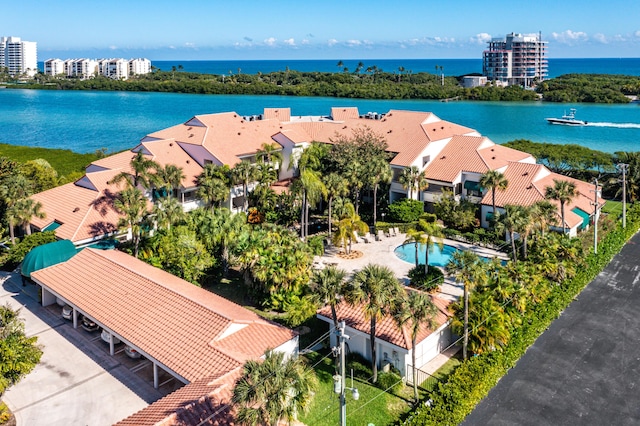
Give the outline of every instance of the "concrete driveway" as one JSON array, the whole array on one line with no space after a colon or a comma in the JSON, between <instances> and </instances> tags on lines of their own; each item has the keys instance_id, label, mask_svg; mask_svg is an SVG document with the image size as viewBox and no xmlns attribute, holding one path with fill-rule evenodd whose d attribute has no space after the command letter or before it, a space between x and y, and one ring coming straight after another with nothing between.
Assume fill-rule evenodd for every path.
<instances>
[{"instance_id":1,"label":"concrete driveway","mask_svg":"<svg viewBox=\"0 0 640 426\"><path fill-rule=\"evenodd\" d=\"M0 304L8 303L15 308L21 308L21 316L25 321L27 336L36 336L43 349L43 355L40 364L25 378L6 392L3 399L16 416L18 426L57 425L110 425L145 407L164 395L153 388L152 384L140 378L127 366L101 349L94 335L75 329L54 310L43 308L37 301L37 286L21 287L19 277L0 272Z\"/></svg>"},{"instance_id":2,"label":"concrete driveway","mask_svg":"<svg viewBox=\"0 0 640 426\"><path fill-rule=\"evenodd\" d=\"M549 327L519 361L465 420L463 425L640 425L639 387L640 380L640 234L636 234L604 270L588 285L571 305Z\"/></svg>"}]
</instances>

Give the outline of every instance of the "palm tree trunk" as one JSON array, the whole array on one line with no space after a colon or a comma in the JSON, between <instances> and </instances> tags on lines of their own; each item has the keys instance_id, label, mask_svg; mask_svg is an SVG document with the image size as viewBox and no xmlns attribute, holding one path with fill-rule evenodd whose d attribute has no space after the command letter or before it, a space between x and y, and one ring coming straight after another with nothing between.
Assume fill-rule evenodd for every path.
<instances>
[{"instance_id":1,"label":"palm tree trunk","mask_svg":"<svg viewBox=\"0 0 640 426\"><path fill-rule=\"evenodd\" d=\"M428 274L428 263L429 249L429 245L427 244L424 246L426 247L425 252L425 275Z\"/></svg>"},{"instance_id":2,"label":"palm tree trunk","mask_svg":"<svg viewBox=\"0 0 640 426\"><path fill-rule=\"evenodd\" d=\"M418 247L419 245L416 241L415 246L415 263L417 269L419 265L419 251Z\"/></svg>"},{"instance_id":3,"label":"palm tree trunk","mask_svg":"<svg viewBox=\"0 0 640 426\"><path fill-rule=\"evenodd\" d=\"M301 207L300 234L301 238L304 239L305 237L304 233L305 225L304 227L305 213L306 195L306 191L304 192L303 193L303 198Z\"/></svg>"},{"instance_id":4,"label":"palm tree trunk","mask_svg":"<svg viewBox=\"0 0 640 426\"><path fill-rule=\"evenodd\" d=\"M464 325L463 348L463 360L467 360L468 333L468 327L469 305L469 297L468 286L466 283L464 286Z\"/></svg>"},{"instance_id":5,"label":"palm tree trunk","mask_svg":"<svg viewBox=\"0 0 640 426\"><path fill-rule=\"evenodd\" d=\"M15 246L15 234L14 225L12 220L9 220L9 228L10 238L13 246L14 244Z\"/></svg>"},{"instance_id":6,"label":"palm tree trunk","mask_svg":"<svg viewBox=\"0 0 640 426\"><path fill-rule=\"evenodd\" d=\"M371 319L371 328L370 343L371 347L372 365L372 372L373 376L372 377L373 383L377 383L377 378L378 370L377 366L376 347L376 319L374 314Z\"/></svg>"},{"instance_id":7,"label":"palm tree trunk","mask_svg":"<svg viewBox=\"0 0 640 426\"><path fill-rule=\"evenodd\" d=\"M328 231L329 241L331 241L332 235L332 203L333 197L330 197L328 201Z\"/></svg>"},{"instance_id":8,"label":"palm tree trunk","mask_svg":"<svg viewBox=\"0 0 640 426\"><path fill-rule=\"evenodd\" d=\"M334 324L334 326L337 330L339 326L335 305L331 304L330 307L331 307L332 317Z\"/></svg>"},{"instance_id":9,"label":"palm tree trunk","mask_svg":"<svg viewBox=\"0 0 640 426\"><path fill-rule=\"evenodd\" d=\"M563 234L566 234L566 226L565 217L564 204L565 203L561 202L561 217L563 230Z\"/></svg>"},{"instance_id":10,"label":"palm tree trunk","mask_svg":"<svg viewBox=\"0 0 640 426\"><path fill-rule=\"evenodd\" d=\"M373 198L373 221L374 229L377 221L377 192L378 186L377 182L374 186L373 193L374 197Z\"/></svg>"},{"instance_id":11,"label":"palm tree trunk","mask_svg":"<svg viewBox=\"0 0 640 426\"><path fill-rule=\"evenodd\" d=\"M229 260L228 262L229 256L229 251L227 245L225 245L227 244L223 245L222 255L223 267L223 276L226 277L228 276L229 264Z\"/></svg>"},{"instance_id":12,"label":"palm tree trunk","mask_svg":"<svg viewBox=\"0 0 640 426\"><path fill-rule=\"evenodd\" d=\"M509 234L511 242L513 259L514 262L517 262L517 254L516 250L515 241L514 235L515 233L511 231Z\"/></svg>"},{"instance_id":13,"label":"palm tree trunk","mask_svg":"<svg viewBox=\"0 0 640 426\"><path fill-rule=\"evenodd\" d=\"M416 340L414 337L412 340L412 356L413 378L414 400L415 403L419 402L418 401L417 378L416 354L415 353L416 344Z\"/></svg>"}]
</instances>

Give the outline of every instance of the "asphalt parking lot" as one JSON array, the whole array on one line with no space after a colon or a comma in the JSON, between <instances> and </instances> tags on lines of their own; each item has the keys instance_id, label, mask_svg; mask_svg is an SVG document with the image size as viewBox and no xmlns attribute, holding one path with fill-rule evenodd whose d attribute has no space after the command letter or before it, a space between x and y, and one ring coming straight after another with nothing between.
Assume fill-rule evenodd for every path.
<instances>
[{"instance_id":1,"label":"asphalt parking lot","mask_svg":"<svg viewBox=\"0 0 640 426\"><path fill-rule=\"evenodd\" d=\"M636 234L600 275L596 277L526 353L514 367L464 421L463 425L640 425L640 409L638 389L640 385L640 234Z\"/></svg>"},{"instance_id":2,"label":"asphalt parking lot","mask_svg":"<svg viewBox=\"0 0 640 426\"><path fill-rule=\"evenodd\" d=\"M110 356L108 344L101 340L99 332L88 333L80 328L74 330L70 321L64 320L60 314L60 307L55 305L44 308L38 303L36 286L21 287L19 279L12 278L5 272L0 277L0 304L8 303L15 308L21 308L21 316L25 321L26 335L38 337L38 342L43 348L43 355L40 364L25 378L6 392L3 399L15 414L18 426L59 425L110 425L143 408L179 387L180 383L163 371L160 376L160 390L153 389L152 363L147 360L133 360L124 353L124 344L117 345L115 357Z\"/></svg>"}]
</instances>

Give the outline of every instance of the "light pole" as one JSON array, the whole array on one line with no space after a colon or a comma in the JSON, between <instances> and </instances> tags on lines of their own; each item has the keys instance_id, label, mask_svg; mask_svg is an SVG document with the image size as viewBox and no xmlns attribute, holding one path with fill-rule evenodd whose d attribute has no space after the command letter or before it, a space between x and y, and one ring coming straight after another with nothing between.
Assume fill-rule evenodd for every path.
<instances>
[{"instance_id":1,"label":"light pole","mask_svg":"<svg viewBox=\"0 0 640 426\"><path fill-rule=\"evenodd\" d=\"M598 220L598 181L596 178L595 180L594 200L591 204L594 206L594 254L597 254L597 242Z\"/></svg>"},{"instance_id":2,"label":"light pole","mask_svg":"<svg viewBox=\"0 0 640 426\"><path fill-rule=\"evenodd\" d=\"M623 228L626 228L626 173L628 169L629 164L621 163L620 163L616 165L622 172L622 195L623 205L622 218Z\"/></svg>"},{"instance_id":3,"label":"light pole","mask_svg":"<svg viewBox=\"0 0 640 426\"><path fill-rule=\"evenodd\" d=\"M346 387L346 375L345 342L350 337L344 334L345 322L341 321L338 328L339 347L334 348L334 353L337 352L340 357L340 374L334 376L334 392L340 394L340 426L346 426L346 398L345 391L349 389L352 393L353 399L357 401L359 398L359 393L356 388L352 387ZM352 379L352 386L353 386L353 377Z\"/></svg>"}]
</instances>

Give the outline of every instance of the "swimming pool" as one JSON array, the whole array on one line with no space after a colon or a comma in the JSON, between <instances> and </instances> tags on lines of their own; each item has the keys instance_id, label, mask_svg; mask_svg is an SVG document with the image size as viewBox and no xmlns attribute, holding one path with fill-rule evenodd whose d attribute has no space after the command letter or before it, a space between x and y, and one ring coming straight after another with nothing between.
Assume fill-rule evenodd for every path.
<instances>
[{"instance_id":1,"label":"swimming pool","mask_svg":"<svg viewBox=\"0 0 640 426\"><path fill-rule=\"evenodd\" d=\"M442 267L446 266L455 252L460 250L452 246L444 244L440 249L440 246L436 245L431 246L429 252L429 265ZM402 260L410 263L415 264L415 243L408 243L397 247L394 251L395 255ZM419 263L424 264L425 262L425 252L424 247L418 247L418 257Z\"/></svg>"}]
</instances>

